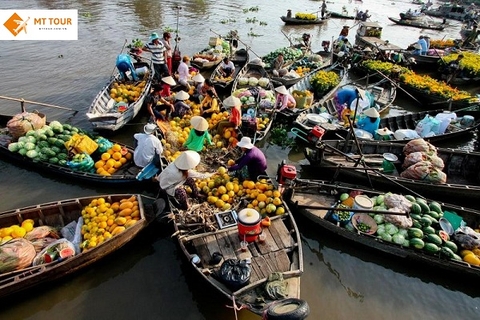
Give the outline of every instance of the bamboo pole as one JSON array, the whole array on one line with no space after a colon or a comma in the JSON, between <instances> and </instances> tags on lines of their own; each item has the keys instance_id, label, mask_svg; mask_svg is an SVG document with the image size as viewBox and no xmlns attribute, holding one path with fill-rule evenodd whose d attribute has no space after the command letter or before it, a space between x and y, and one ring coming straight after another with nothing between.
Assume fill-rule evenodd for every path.
<instances>
[{"instance_id":1,"label":"bamboo pole","mask_svg":"<svg viewBox=\"0 0 480 320\"><path fill-rule=\"evenodd\" d=\"M52 108L55 108L74 112L74 114L78 113L78 110L73 110L75 109L55 105L51 104L44 103L28 100L23 99L4 96L0 96L0 99L2 99L19 102L21 103L22 112L25 112L25 108L24 104L26 103L36 105Z\"/></svg>"}]
</instances>

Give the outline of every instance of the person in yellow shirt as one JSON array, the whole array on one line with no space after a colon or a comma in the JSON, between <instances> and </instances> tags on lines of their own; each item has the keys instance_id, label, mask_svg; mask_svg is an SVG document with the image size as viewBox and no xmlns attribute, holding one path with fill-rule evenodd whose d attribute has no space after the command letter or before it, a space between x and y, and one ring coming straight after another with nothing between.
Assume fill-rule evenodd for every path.
<instances>
[{"instance_id":1,"label":"person in yellow shirt","mask_svg":"<svg viewBox=\"0 0 480 320\"><path fill-rule=\"evenodd\" d=\"M206 95L202 101L200 107L202 117L207 118L209 118L213 113L217 113L220 111L218 102L218 98L214 94L213 90L206 90Z\"/></svg>"}]
</instances>

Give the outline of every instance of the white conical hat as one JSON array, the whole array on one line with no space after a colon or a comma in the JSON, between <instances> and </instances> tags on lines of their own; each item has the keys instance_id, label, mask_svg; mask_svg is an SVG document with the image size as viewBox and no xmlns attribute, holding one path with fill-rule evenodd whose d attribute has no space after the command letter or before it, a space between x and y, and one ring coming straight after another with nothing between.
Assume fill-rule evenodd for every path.
<instances>
[{"instance_id":1,"label":"white conical hat","mask_svg":"<svg viewBox=\"0 0 480 320\"><path fill-rule=\"evenodd\" d=\"M283 86L280 86L276 88L275 87L275 91L281 94L288 94L288 92L285 86L281 85Z\"/></svg>"},{"instance_id":2,"label":"white conical hat","mask_svg":"<svg viewBox=\"0 0 480 320\"><path fill-rule=\"evenodd\" d=\"M192 79L193 81L198 82L200 83L205 81L205 78L199 73L195 75Z\"/></svg>"},{"instance_id":3,"label":"white conical hat","mask_svg":"<svg viewBox=\"0 0 480 320\"><path fill-rule=\"evenodd\" d=\"M232 96L230 96L223 101L223 105L226 107L232 107L241 106L242 104L241 100L239 98Z\"/></svg>"},{"instance_id":4,"label":"white conical hat","mask_svg":"<svg viewBox=\"0 0 480 320\"><path fill-rule=\"evenodd\" d=\"M203 131L207 130L209 126L207 120L204 118L200 116L195 116L191 118L190 122L192 126L195 130L202 131Z\"/></svg>"},{"instance_id":5,"label":"white conical hat","mask_svg":"<svg viewBox=\"0 0 480 320\"><path fill-rule=\"evenodd\" d=\"M372 118L379 118L380 116L380 115L376 109L374 108L368 108L367 110L363 112L364 114L365 115Z\"/></svg>"},{"instance_id":6,"label":"white conical hat","mask_svg":"<svg viewBox=\"0 0 480 320\"><path fill-rule=\"evenodd\" d=\"M185 100L189 99L190 95L186 92L182 90L180 91L175 95L175 99L178 100Z\"/></svg>"},{"instance_id":7,"label":"white conical hat","mask_svg":"<svg viewBox=\"0 0 480 320\"><path fill-rule=\"evenodd\" d=\"M161 78L162 81L172 86L176 85L176 83L174 79L172 78L174 77L168 76L166 77Z\"/></svg>"},{"instance_id":8,"label":"white conical hat","mask_svg":"<svg viewBox=\"0 0 480 320\"><path fill-rule=\"evenodd\" d=\"M242 138L237 144L237 146L241 148L252 149L254 146L251 141L251 138L249 137L242 137Z\"/></svg>"},{"instance_id":9,"label":"white conical hat","mask_svg":"<svg viewBox=\"0 0 480 320\"><path fill-rule=\"evenodd\" d=\"M181 170L189 170L194 168L199 164L200 160L200 155L195 151L188 150L183 152L175 159L174 163L177 168Z\"/></svg>"}]
</instances>

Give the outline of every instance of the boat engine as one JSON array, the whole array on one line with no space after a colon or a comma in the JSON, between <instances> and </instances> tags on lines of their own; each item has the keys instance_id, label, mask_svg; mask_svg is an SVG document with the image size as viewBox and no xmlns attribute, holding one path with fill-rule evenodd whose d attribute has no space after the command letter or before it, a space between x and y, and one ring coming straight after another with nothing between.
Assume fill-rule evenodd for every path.
<instances>
[{"instance_id":1,"label":"boat engine","mask_svg":"<svg viewBox=\"0 0 480 320\"><path fill-rule=\"evenodd\" d=\"M282 161L278 166L276 181L281 185L285 185L288 184L296 178L297 174L295 166L286 164L286 160L282 160Z\"/></svg>"},{"instance_id":2,"label":"boat engine","mask_svg":"<svg viewBox=\"0 0 480 320\"><path fill-rule=\"evenodd\" d=\"M325 129L320 126L316 125L317 126L314 126L307 136L307 140L315 144L317 142L321 139L325 132Z\"/></svg>"}]
</instances>

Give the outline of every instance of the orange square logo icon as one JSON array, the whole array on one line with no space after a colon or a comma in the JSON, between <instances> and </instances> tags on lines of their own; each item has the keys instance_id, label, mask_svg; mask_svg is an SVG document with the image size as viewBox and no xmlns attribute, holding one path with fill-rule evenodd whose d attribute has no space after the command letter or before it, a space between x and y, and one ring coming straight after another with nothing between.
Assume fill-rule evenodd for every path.
<instances>
[{"instance_id":1,"label":"orange square logo icon","mask_svg":"<svg viewBox=\"0 0 480 320\"><path fill-rule=\"evenodd\" d=\"M25 20L24 20L16 13L14 13L4 24L4 26L13 34L11 35L17 36L20 32L25 31L23 32L27 33L27 22L29 21L30 17L29 17Z\"/></svg>"}]
</instances>

